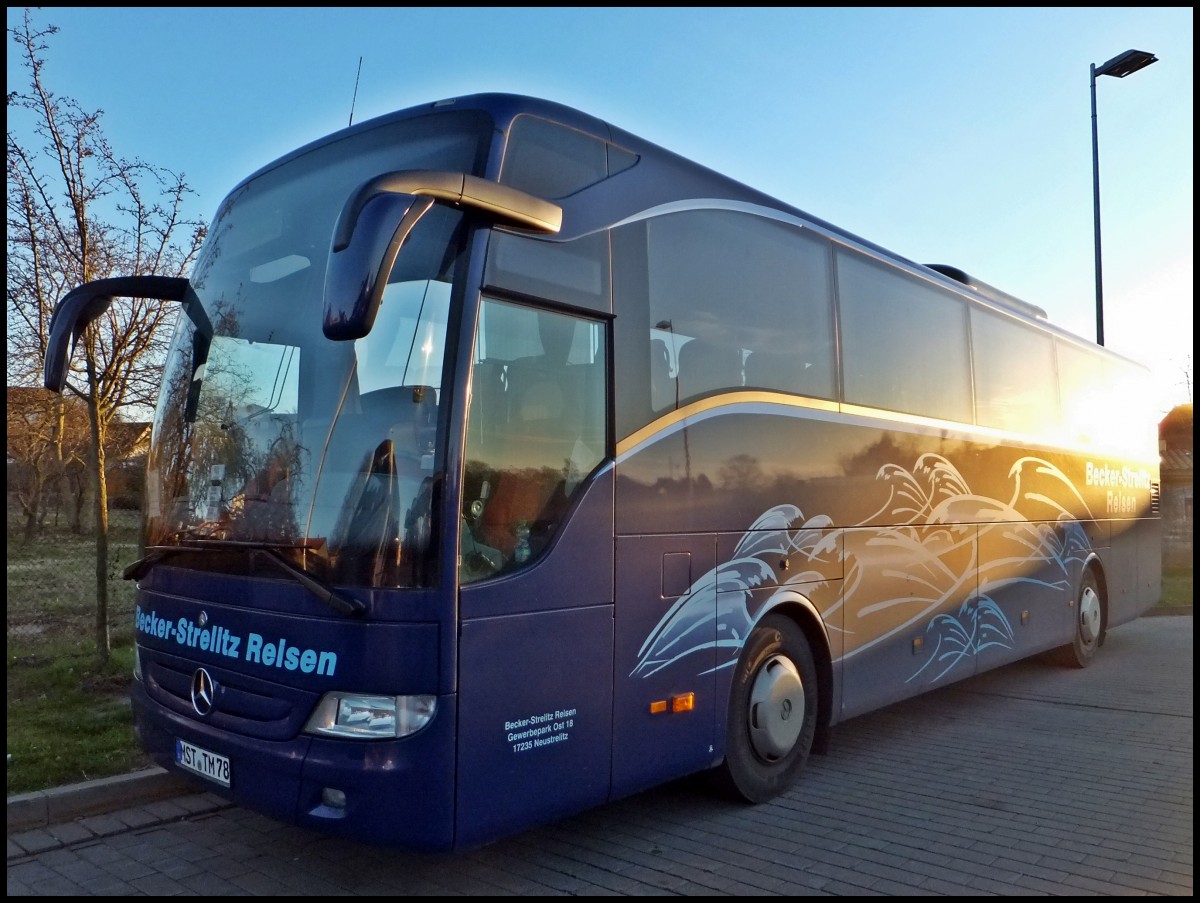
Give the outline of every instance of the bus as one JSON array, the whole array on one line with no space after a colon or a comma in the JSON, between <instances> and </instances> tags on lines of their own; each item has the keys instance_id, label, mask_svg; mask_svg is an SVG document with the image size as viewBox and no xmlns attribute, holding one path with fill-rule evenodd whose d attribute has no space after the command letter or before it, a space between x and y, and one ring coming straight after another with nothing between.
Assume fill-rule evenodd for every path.
<instances>
[{"instance_id":1,"label":"bus","mask_svg":"<svg viewBox=\"0 0 1200 903\"><path fill-rule=\"evenodd\" d=\"M181 305L163 371L147 464L143 548L124 576L136 582L136 667L131 694L137 739L154 761L247 808L313 830L416 851L465 850L685 776L706 773L737 799L760 804L788 791L840 722L1034 654L1085 667L1113 628L1142 615L1161 594L1158 450L1143 367L1050 324L1043 311L947 265L921 265L585 113L539 98L493 93L442 100L356 124L291 152L246 178L223 200L189 277L115 276L76 287L55 307L44 384L60 392L70 378L74 339L118 297L156 298Z\"/></svg>"}]
</instances>

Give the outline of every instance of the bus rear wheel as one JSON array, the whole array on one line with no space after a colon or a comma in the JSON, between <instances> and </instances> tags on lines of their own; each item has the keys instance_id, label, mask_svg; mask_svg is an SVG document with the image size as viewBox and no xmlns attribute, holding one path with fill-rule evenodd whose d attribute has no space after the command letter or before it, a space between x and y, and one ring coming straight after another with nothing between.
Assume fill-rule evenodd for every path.
<instances>
[{"instance_id":1,"label":"bus rear wheel","mask_svg":"<svg viewBox=\"0 0 1200 903\"><path fill-rule=\"evenodd\" d=\"M1068 667L1083 668L1088 666L1095 656L1102 638L1104 621L1104 602L1095 572L1089 568L1083 574L1076 600L1074 634L1071 642L1053 651L1052 660L1057 664Z\"/></svg>"},{"instance_id":2,"label":"bus rear wheel","mask_svg":"<svg viewBox=\"0 0 1200 903\"><path fill-rule=\"evenodd\" d=\"M793 620L779 615L768 615L753 629L742 651L732 683L727 724L726 752L722 775L735 794L750 802L764 802L777 796L794 784L810 753L816 729L818 711L817 674L813 655L803 631Z\"/></svg>"}]
</instances>

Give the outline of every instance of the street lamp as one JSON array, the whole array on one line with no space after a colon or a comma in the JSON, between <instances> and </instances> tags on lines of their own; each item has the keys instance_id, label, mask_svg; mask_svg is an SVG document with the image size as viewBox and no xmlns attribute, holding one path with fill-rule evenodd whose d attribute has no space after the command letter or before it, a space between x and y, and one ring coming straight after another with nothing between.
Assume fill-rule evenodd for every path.
<instances>
[{"instance_id":1,"label":"street lamp","mask_svg":"<svg viewBox=\"0 0 1200 903\"><path fill-rule=\"evenodd\" d=\"M1100 209L1096 88L1096 76L1103 75L1123 78L1157 61L1157 57L1144 51L1129 50L1098 66L1091 64L1091 115L1094 205L1094 236L1095 258L1097 344L1103 346L1104 341Z\"/></svg>"}]
</instances>

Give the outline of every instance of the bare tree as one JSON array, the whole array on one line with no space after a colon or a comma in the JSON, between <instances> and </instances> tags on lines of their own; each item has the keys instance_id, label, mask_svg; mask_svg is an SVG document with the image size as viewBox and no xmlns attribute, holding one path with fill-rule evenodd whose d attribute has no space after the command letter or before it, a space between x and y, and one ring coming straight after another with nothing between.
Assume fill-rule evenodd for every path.
<instances>
[{"instance_id":1,"label":"bare tree","mask_svg":"<svg viewBox=\"0 0 1200 903\"><path fill-rule=\"evenodd\" d=\"M46 40L58 32L56 26L37 27L28 8L21 25L8 29L29 77L26 89L8 93L7 171L7 222L8 384L28 386L40 384L52 312L57 301L73 287L98 278L135 275L182 276L191 265L205 235L205 223L185 217L184 201L191 192L182 174L116 155L101 129L102 110L88 112L74 100L53 94L46 80ZM96 543L96 641L98 656L106 661L109 653L108 596L108 511L105 450L110 425L130 406L151 406L160 377L167 323L178 309L143 299L120 299L84 331L67 389L86 401L91 435L91 474Z\"/></svg>"},{"instance_id":2,"label":"bare tree","mask_svg":"<svg viewBox=\"0 0 1200 903\"><path fill-rule=\"evenodd\" d=\"M24 520L23 540L27 543L33 539L47 517L52 488L62 486L66 478L64 467L84 460L75 458L70 447L70 425L76 426L75 435L86 435L86 411L82 402L75 399L64 399L56 394L41 388L11 387L7 391L6 438L9 461L8 486L9 499L16 502ZM86 444L77 450L86 453Z\"/></svg>"}]
</instances>

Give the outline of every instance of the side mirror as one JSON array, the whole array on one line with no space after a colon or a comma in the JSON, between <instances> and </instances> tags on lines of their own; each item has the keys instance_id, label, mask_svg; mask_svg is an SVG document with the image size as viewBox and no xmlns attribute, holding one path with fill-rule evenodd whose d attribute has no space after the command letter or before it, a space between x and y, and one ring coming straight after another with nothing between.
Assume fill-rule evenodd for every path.
<instances>
[{"instance_id":1,"label":"side mirror","mask_svg":"<svg viewBox=\"0 0 1200 903\"><path fill-rule=\"evenodd\" d=\"M413 195L380 193L369 197L353 214L354 221L347 228L345 224L351 212L348 207L339 220L325 281L323 331L327 338L335 340L353 340L366 336L373 326L392 266L403 242L419 220L434 204L433 198L419 198Z\"/></svg>"},{"instance_id":2,"label":"side mirror","mask_svg":"<svg viewBox=\"0 0 1200 903\"><path fill-rule=\"evenodd\" d=\"M61 393L66 383L70 356L79 337L88 325L104 313L116 297L148 298L169 301L183 301L190 285L186 278L155 276L135 276L95 280L75 288L60 300L52 315L44 365L44 386L54 392Z\"/></svg>"}]
</instances>

